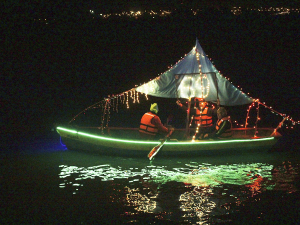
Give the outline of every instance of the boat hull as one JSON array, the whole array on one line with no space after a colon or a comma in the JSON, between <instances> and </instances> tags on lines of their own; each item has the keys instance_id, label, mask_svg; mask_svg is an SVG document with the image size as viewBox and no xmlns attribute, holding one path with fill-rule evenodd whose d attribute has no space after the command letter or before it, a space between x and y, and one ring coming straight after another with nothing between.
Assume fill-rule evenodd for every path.
<instances>
[{"instance_id":1,"label":"boat hull","mask_svg":"<svg viewBox=\"0 0 300 225\"><path fill-rule=\"evenodd\" d=\"M58 127L57 130L68 149L89 151L107 155L128 156L132 157L147 156L151 149L160 143L159 141L146 141L135 139L126 139L114 138L107 135L101 135L79 130L60 127ZM231 138L220 140L199 140L195 141L187 140L178 141L178 139L171 139L166 142L160 152L160 156L185 156L189 157L195 155L215 155L235 153L233 154L258 151L265 151L271 148L278 141L278 137L264 137L262 138Z\"/></svg>"}]
</instances>

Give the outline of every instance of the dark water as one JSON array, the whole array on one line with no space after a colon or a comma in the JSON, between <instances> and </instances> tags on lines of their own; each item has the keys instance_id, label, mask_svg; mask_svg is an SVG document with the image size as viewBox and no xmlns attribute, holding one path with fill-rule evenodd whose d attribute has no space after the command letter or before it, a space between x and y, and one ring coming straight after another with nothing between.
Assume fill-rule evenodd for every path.
<instances>
[{"instance_id":1,"label":"dark water","mask_svg":"<svg viewBox=\"0 0 300 225\"><path fill-rule=\"evenodd\" d=\"M53 133L46 138L20 143L8 152L2 150L1 159L1 224L299 224L300 209L299 182L300 159L298 153L289 151L272 153L265 152L221 157L215 156L210 157L178 158L162 158L158 155L154 161L150 162L147 157L137 159L105 156L75 151L70 151L60 144L59 136Z\"/></svg>"}]
</instances>

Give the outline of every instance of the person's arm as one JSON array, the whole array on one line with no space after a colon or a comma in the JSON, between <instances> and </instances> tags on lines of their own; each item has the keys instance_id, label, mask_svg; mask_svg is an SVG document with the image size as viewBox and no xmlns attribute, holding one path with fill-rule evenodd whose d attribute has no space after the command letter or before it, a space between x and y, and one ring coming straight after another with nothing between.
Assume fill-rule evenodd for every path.
<instances>
[{"instance_id":1,"label":"person's arm","mask_svg":"<svg viewBox=\"0 0 300 225\"><path fill-rule=\"evenodd\" d=\"M176 103L182 110L187 111L188 107L184 105L178 100L177 102L176 100Z\"/></svg>"},{"instance_id":2,"label":"person's arm","mask_svg":"<svg viewBox=\"0 0 300 225\"><path fill-rule=\"evenodd\" d=\"M152 120L152 122L158 129L161 133L169 133L169 129L162 124L160 118L157 116L155 116Z\"/></svg>"},{"instance_id":3,"label":"person's arm","mask_svg":"<svg viewBox=\"0 0 300 225\"><path fill-rule=\"evenodd\" d=\"M214 106L210 106L209 109L209 113L212 117L213 116L217 115L217 112L218 108Z\"/></svg>"},{"instance_id":4,"label":"person's arm","mask_svg":"<svg viewBox=\"0 0 300 225\"><path fill-rule=\"evenodd\" d=\"M227 120L226 120L222 122L220 127L218 131L215 133L216 138L217 137L221 135L227 130L231 128L231 123Z\"/></svg>"}]
</instances>

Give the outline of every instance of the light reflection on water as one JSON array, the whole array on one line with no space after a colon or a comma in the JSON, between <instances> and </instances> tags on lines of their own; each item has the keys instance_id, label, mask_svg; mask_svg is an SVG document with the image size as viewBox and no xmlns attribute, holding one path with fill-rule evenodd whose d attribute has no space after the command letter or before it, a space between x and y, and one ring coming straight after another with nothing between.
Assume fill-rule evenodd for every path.
<instances>
[{"instance_id":1,"label":"light reflection on water","mask_svg":"<svg viewBox=\"0 0 300 225\"><path fill-rule=\"evenodd\" d=\"M283 191L287 193L293 193L299 191L293 182L299 177L298 172L298 168L294 168L288 160L280 164L264 163L265 162L253 163L225 163L221 164L203 163L199 163L201 159L193 159L193 161L176 159L170 160L161 160L156 162L150 163L143 160L136 160L120 158L113 159L108 157L106 163L100 164L93 166L77 166L65 164L59 165L59 174L60 181L59 188L70 192L74 195L80 195L82 190L87 182L91 185L100 182L106 182L118 184L111 192L111 201L117 201L128 208L123 215L135 215L138 213L154 213L158 219L181 220L187 222L202 224L208 223L208 218L212 216L221 216L231 213L234 207L242 205L259 194L269 191ZM116 198L115 192L119 192Z\"/></svg>"}]
</instances>

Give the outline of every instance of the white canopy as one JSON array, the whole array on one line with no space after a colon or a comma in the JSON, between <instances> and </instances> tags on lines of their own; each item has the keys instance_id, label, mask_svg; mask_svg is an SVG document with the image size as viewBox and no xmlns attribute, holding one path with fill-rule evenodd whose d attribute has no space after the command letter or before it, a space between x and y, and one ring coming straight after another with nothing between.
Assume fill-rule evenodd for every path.
<instances>
[{"instance_id":1,"label":"white canopy","mask_svg":"<svg viewBox=\"0 0 300 225\"><path fill-rule=\"evenodd\" d=\"M230 83L225 77L223 77L213 65L204 52L197 39L196 41L196 45L183 59L179 61L170 69L161 75L150 81L136 88L136 91L153 96L165 98L187 98L185 99L196 97L203 98L207 101L214 102L219 98L221 105L230 106L248 104L253 102L253 99Z\"/></svg>"}]
</instances>

